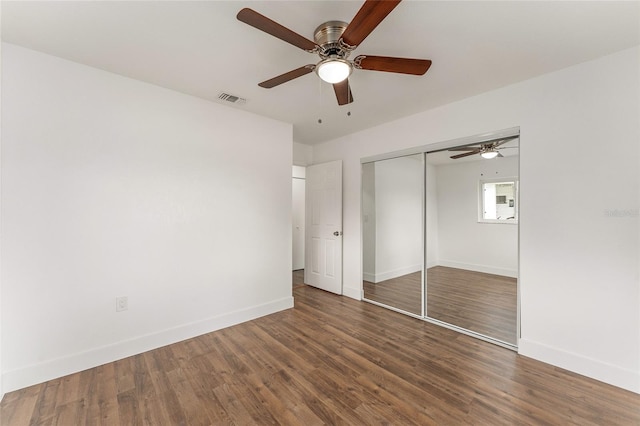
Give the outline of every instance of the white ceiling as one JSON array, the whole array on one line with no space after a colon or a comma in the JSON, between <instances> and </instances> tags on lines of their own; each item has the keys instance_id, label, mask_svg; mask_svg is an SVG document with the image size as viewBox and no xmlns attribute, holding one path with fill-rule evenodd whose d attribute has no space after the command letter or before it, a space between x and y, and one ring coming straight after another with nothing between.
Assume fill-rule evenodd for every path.
<instances>
[{"instance_id":1,"label":"white ceiling","mask_svg":"<svg viewBox=\"0 0 640 426\"><path fill-rule=\"evenodd\" d=\"M81 63L293 124L295 142L314 144L582 62L640 44L640 1L590 1L416 1L404 0L350 56L363 54L431 59L434 65L421 77L370 71L355 70L350 80L355 102L346 106L338 106L331 86L322 82L312 73L271 89L259 88L257 83L307 64L317 63L317 57L236 20L236 14L242 7L249 7L310 39L316 26L327 20L351 20L361 6L361 1L150 1L88 1L2 2L2 40ZM217 99L222 91L248 99L247 103L239 107Z\"/></svg>"}]
</instances>

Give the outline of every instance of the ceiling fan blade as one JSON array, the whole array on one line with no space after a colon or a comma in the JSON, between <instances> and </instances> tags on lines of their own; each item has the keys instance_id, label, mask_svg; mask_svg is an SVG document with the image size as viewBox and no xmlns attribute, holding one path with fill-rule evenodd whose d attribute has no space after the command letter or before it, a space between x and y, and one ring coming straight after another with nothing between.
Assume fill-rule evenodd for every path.
<instances>
[{"instance_id":1,"label":"ceiling fan blade","mask_svg":"<svg viewBox=\"0 0 640 426\"><path fill-rule=\"evenodd\" d=\"M313 51L318 47L315 43L285 27L249 8L243 8L237 15L237 19L245 23L304 50L309 51Z\"/></svg>"},{"instance_id":2,"label":"ceiling fan blade","mask_svg":"<svg viewBox=\"0 0 640 426\"><path fill-rule=\"evenodd\" d=\"M342 35L342 41L348 45L354 48L360 44L378 25L402 0L387 0L383 1L375 0L367 0L359 10L347 27Z\"/></svg>"},{"instance_id":3,"label":"ceiling fan blade","mask_svg":"<svg viewBox=\"0 0 640 426\"><path fill-rule=\"evenodd\" d=\"M336 96L339 105L345 105L350 103L354 101L353 97L348 80L347 78L341 82L333 84L333 86Z\"/></svg>"},{"instance_id":4,"label":"ceiling fan blade","mask_svg":"<svg viewBox=\"0 0 640 426\"><path fill-rule=\"evenodd\" d=\"M360 55L354 59L354 63L355 67L360 69L398 73L417 75L421 75L425 74L431 65L432 61L422 59L400 58L393 57L373 56Z\"/></svg>"},{"instance_id":5,"label":"ceiling fan blade","mask_svg":"<svg viewBox=\"0 0 640 426\"><path fill-rule=\"evenodd\" d=\"M480 153L481 151L482 150L479 149L469 152L455 155L450 157L452 159L457 159L462 158L468 156L474 155Z\"/></svg>"},{"instance_id":6,"label":"ceiling fan blade","mask_svg":"<svg viewBox=\"0 0 640 426\"><path fill-rule=\"evenodd\" d=\"M495 148L501 146L501 145L510 141L514 139L518 138L518 136L512 136L510 137L509 137L492 142L491 145Z\"/></svg>"},{"instance_id":7,"label":"ceiling fan blade","mask_svg":"<svg viewBox=\"0 0 640 426\"><path fill-rule=\"evenodd\" d=\"M448 151L471 151L476 150L481 148L479 147L472 146L468 146L466 147L459 147L448 149Z\"/></svg>"},{"instance_id":8,"label":"ceiling fan blade","mask_svg":"<svg viewBox=\"0 0 640 426\"><path fill-rule=\"evenodd\" d=\"M312 63L299 68L280 75L271 79L262 82L258 84L261 87L269 89L289 81L307 74L313 71L315 67Z\"/></svg>"}]
</instances>

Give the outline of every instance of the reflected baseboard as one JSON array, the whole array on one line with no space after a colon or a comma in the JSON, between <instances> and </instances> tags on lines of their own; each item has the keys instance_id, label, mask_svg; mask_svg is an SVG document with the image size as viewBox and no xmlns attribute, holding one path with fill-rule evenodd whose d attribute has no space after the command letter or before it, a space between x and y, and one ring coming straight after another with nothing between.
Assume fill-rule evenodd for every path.
<instances>
[{"instance_id":1,"label":"reflected baseboard","mask_svg":"<svg viewBox=\"0 0 640 426\"><path fill-rule=\"evenodd\" d=\"M417 265L413 265L375 274L368 272L363 272L363 280L373 283L377 283L391 279L397 278L402 276L421 271L423 266L419 264Z\"/></svg>"},{"instance_id":2,"label":"reflected baseboard","mask_svg":"<svg viewBox=\"0 0 640 426\"><path fill-rule=\"evenodd\" d=\"M433 267L440 266L466 270L514 278L518 278L518 272L515 270L504 268L460 262L446 260L442 260L437 262L428 262L425 268L429 269ZM363 280L373 283L377 283L421 271L421 265L414 265L406 267L400 268L376 274L371 272L363 271Z\"/></svg>"},{"instance_id":3,"label":"reflected baseboard","mask_svg":"<svg viewBox=\"0 0 640 426\"><path fill-rule=\"evenodd\" d=\"M517 278L519 273L515 270L490 266L473 264L444 260L440 260L438 265L431 265L434 266L441 266L472 271L496 275L504 276L512 278Z\"/></svg>"}]
</instances>

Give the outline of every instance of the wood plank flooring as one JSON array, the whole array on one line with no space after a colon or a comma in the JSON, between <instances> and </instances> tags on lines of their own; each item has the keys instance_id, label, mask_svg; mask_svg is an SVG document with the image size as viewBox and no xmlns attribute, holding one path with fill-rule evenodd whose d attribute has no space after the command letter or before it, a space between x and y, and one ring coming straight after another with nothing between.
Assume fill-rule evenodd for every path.
<instances>
[{"instance_id":1,"label":"wood plank flooring","mask_svg":"<svg viewBox=\"0 0 640 426\"><path fill-rule=\"evenodd\" d=\"M440 266L427 269L427 315L432 318L470 330L515 345L517 328L517 290L516 279L502 276ZM421 271L374 284L365 281L363 285L366 298L421 316Z\"/></svg>"},{"instance_id":2,"label":"wood plank flooring","mask_svg":"<svg viewBox=\"0 0 640 426\"><path fill-rule=\"evenodd\" d=\"M473 331L515 345L517 341L517 283L515 278L439 266L427 269L427 313L429 317Z\"/></svg>"},{"instance_id":3,"label":"wood plank flooring","mask_svg":"<svg viewBox=\"0 0 640 426\"><path fill-rule=\"evenodd\" d=\"M0 405L0 424L5 425L202 425L217 424L252 425L278 424L291 425L347 424L442 425L503 425L526 424L579 425L640 425L640 396L518 355L514 352L432 324L373 305L301 285L293 289L295 300L294 308L85 371L7 394Z\"/></svg>"}]
</instances>

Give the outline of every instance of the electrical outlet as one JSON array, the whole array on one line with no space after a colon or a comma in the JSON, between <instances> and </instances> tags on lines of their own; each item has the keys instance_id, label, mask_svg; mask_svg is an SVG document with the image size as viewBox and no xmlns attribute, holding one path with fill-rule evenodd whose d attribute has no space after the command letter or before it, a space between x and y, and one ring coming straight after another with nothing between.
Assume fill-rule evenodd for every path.
<instances>
[{"instance_id":1,"label":"electrical outlet","mask_svg":"<svg viewBox=\"0 0 640 426\"><path fill-rule=\"evenodd\" d=\"M116 300L116 312L124 311L128 310L128 298L125 296L121 297L117 297Z\"/></svg>"}]
</instances>

